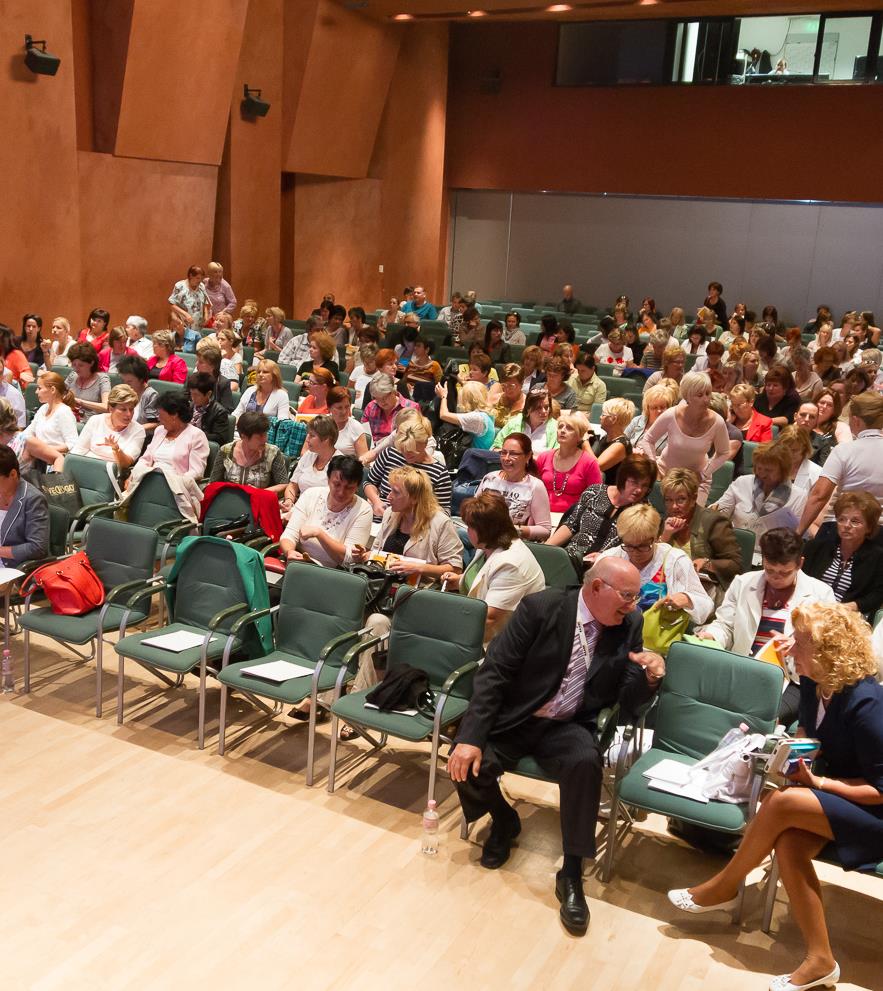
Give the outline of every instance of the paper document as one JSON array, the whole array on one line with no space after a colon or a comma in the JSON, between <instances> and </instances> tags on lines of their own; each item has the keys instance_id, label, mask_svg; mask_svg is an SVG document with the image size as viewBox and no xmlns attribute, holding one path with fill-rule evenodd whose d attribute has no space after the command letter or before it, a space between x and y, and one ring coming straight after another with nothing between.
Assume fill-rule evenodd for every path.
<instances>
[{"instance_id":1,"label":"paper document","mask_svg":"<svg viewBox=\"0 0 883 991\"><path fill-rule=\"evenodd\" d=\"M11 581L14 581L24 576L24 572L14 568L0 567L0 585L3 585Z\"/></svg>"},{"instance_id":2,"label":"paper document","mask_svg":"<svg viewBox=\"0 0 883 991\"><path fill-rule=\"evenodd\" d=\"M180 653L193 648L201 646L205 640L205 634L185 630L181 630L145 639L141 641L143 645L157 648L169 651L173 653ZM212 636L209 642L217 641L218 637Z\"/></svg>"},{"instance_id":3,"label":"paper document","mask_svg":"<svg viewBox=\"0 0 883 991\"><path fill-rule=\"evenodd\" d=\"M266 571L265 576L268 585L276 585L281 584L285 575L274 572Z\"/></svg>"},{"instance_id":4,"label":"paper document","mask_svg":"<svg viewBox=\"0 0 883 991\"><path fill-rule=\"evenodd\" d=\"M754 655L756 659L782 667L778 652L773 641L771 639L761 647Z\"/></svg>"},{"instance_id":5,"label":"paper document","mask_svg":"<svg viewBox=\"0 0 883 991\"><path fill-rule=\"evenodd\" d=\"M314 675L314 669L282 659L265 662L240 669L243 675L254 677L273 682L278 684L291 679Z\"/></svg>"},{"instance_id":6,"label":"paper document","mask_svg":"<svg viewBox=\"0 0 883 991\"><path fill-rule=\"evenodd\" d=\"M663 759L651 768L643 772L645 777L674 784L686 784L690 778L691 766L669 759Z\"/></svg>"},{"instance_id":7,"label":"paper document","mask_svg":"<svg viewBox=\"0 0 883 991\"><path fill-rule=\"evenodd\" d=\"M415 716L419 714L418 709L402 709L397 708L390 710L386 710L392 713L409 716ZM379 710L379 706L372 703L364 702L364 707L368 709Z\"/></svg>"},{"instance_id":8,"label":"paper document","mask_svg":"<svg viewBox=\"0 0 883 991\"><path fill-rule=\"evenodd\" d=\"M704 796L700 785L695 783L691 784L689 783L681 785L651 778L648 782L648 786L652 789L669 793L705 804L708 804L708 799Z\"/></svg>"},{"instance_id":9,"label":"paper document","mask_svg":"<svg viewBox=\"0 0 883 991\"><path fill-rule=\"evenodd\" d=\"M702 786L704 779L704 771L696 771L695 766L681 763L671 759L664 759L642 773L648 780L648 786L652 789L669 793L707 804L708 800L702 793Z\"/></svg>"}]
</instances>

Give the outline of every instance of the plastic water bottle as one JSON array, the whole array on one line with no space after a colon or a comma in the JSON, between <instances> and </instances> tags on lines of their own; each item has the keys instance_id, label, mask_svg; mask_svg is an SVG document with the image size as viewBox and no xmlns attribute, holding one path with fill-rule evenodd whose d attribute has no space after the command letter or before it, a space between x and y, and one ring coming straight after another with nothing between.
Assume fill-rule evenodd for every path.
<instances>
[{"instance_id":1,"label":"plastic water bottle","mask_svg":"<svg viewBox=\"0 0 883 991\"><path fill-rule=\"evenodd\" d=\"M743 722L738 726L731 729L727 732L721 740L716 749L725 747L745 737L748 733L750 728L747 723Z\"/></svg>"},{"instance_id":2,"label":"plastic water bottle","mask_svg":"<svg viewBox=\"0 0 883 991\"><path fill-rule=\"evenodd\" d=\"M421 850L424 855L431 856L437 855L439 848L439 815L436 808L437 804L435 800L430 800L422 818L422 835Z\"/></svg>"},{"instance_id":3,"label":"plastic water bottle","mask_svg":"<svg viewBox=\"0 0 883 991\"><path fill-rule=\"evenodd\" d=\"M10 648L4 648L2 655L2 694L11 694L15 692L15 685L14 676L12 670L12 660Z\"/></svg>"}]
</instances>

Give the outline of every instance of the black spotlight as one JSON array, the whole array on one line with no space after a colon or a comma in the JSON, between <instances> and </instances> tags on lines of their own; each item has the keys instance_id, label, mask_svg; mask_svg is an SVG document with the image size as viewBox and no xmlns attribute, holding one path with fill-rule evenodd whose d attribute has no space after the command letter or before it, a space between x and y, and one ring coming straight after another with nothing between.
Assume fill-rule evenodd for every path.
<instances>
[{"instance_id":1,"label":"black spotlight","mask_svg":"<svg viewBox=\"0 0 883 991\"><path fill-rule=\"evenodd\" d=\"M25 58L25 64L33 73L38 74L54 76L57 72L61 62L60 58L47 52L45 40L34 40L31 35L25 35L25 42L26 53Z\"/></svg>"},{"instance_id":2,"label":"black spotlight","mask_svg":"<svg viewBox=\"0 0 883 991\"><path fill-rule=\"evenodd\" d=\"M267 115L271 105L268 101L261 99L261 89L250 89L246 83L244 86L244 98L241 103L241 113L247 117L263 117Z\"/></svg>"}]
</instances>

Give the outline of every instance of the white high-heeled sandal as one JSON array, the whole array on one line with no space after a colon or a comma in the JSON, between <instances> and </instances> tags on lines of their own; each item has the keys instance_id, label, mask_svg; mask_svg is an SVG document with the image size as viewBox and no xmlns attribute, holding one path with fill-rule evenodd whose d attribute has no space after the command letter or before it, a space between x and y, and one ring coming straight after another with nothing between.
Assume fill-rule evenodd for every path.
<instances>
[{"instance_id":1,"label":"white high-heeled sandal","mask_svg":"<svg viewBox=\"0 0 883 991\"><path fill-rule=\"evenodd\" d=\"M776 976L769 985L769 991L807 991L814 988L835 986L840 978L840 966L836 962L833 970L826 976L804 984L792 984L789 974Z\"/></svg>"}]
</instances>

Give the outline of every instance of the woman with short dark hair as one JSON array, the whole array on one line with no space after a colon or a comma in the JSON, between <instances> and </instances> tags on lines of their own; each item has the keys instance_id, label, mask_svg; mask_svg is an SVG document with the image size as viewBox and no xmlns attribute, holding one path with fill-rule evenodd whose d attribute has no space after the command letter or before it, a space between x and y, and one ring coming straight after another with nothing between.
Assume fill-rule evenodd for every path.
<instances>
[{"instance_id":1,"label":"woman with short dark hair","mask_svg":"<svg viewBox=\"0 0 883 991\"><path fill-rule=\"evenodd\" d=\"M97 413L105 413L111 388L109 375L105 372L100 372L98 355L94 347L88 343L78 343L71 348L68 354L72 370L65 380L66 387L72 392L81 419L85 420Z\"/></svg>"},{"instance_id":2,"label":"woman with short dark hair","mask_svg":"<svg viewBox=\"0 0 883 991\"><path fill-rule=\"evenodd\" d=\"M210 374L203 372L194 372L189 375L186 382L193 408L193 417L191 422L205 433L209 441L221 444L226 443L231 435L228 410L215 398L214 390L215 382Z\"/></svg>"},{"instance_id":3,"label":"woman with short dark hair","mask_svg":"<svg viewBox=\"0 0 883 991\"><path fill-rule=\"evenodd\" d=\"M26 561L30 561L45 557L49 550L49 511L45 495L34 486L20 477L19 461L14 452L5 444L0 444L0 522L0 562L7 567L14 567Z\"/></svg>"},{"instance_id":4,"label":"woman with short dark hair","mask_svg":"<svg viewBox=\"0 0 883 991\"><path fill-rule=\"evenodd\" d=\"M110 313L104 308L94 308L87 317L86 326L78 335L78 343L87 343L94 347L97 353L104 347L110 326Z\"/></svg>"},{"instance_id":5,"label":"woman with short dark hair","mask_svg":"<svg viewBox=\"0 0 883 991\"><path fill-rule=\"evenodd\" d=\"M212 315L212 307L204 283L205 273L201 266L193 265L188 270L186 279L176 282L168 299L173 312L182 320L187 330L199 333Z\"/></svg>"},{"instance_id":6,"label":"woman with short dark hair","mask_svg":"<svg viewBox=\"0 0 883 991\"><path fill-rule=\"evenodd\" d=\"M801 404L800 396L796 389L792 373L785 367L777 364L770 368L764 378L764 389L757 397L754 404L756 410L771 419L774 426L783 427L793 422L795 415Z\"/></svg>"},{"instance_id":7,"label":"woman with short dark hair","mask_svg":"<svg viewBox=\"0 0 883 991\"><path fill-rule=\"evenodd\" d=\"M159 396L158 407L159 424L148 447L138 462L138 466L150 470L157 468L167 469L181 476L187 476L194 481L203 476L209 452L209 443L204 433L191 423L193 412L191 402L183 392L167 392Z\"/></svg>"},{"instance_id":8,"label":"woman with short dark hair","mask_svg":"<svg viewBox=\"0 0 883 991\"><path fill-rule=\"evenodd\" d=\"M276 445L268 444L269 418L261 413L249 412L242 414L237 424L239 439L221 446L213 464L210 478L211 482L224 481L274 492L281 496L288 483L288 462L282 451Z\"/></svg>"}]
</instances>

